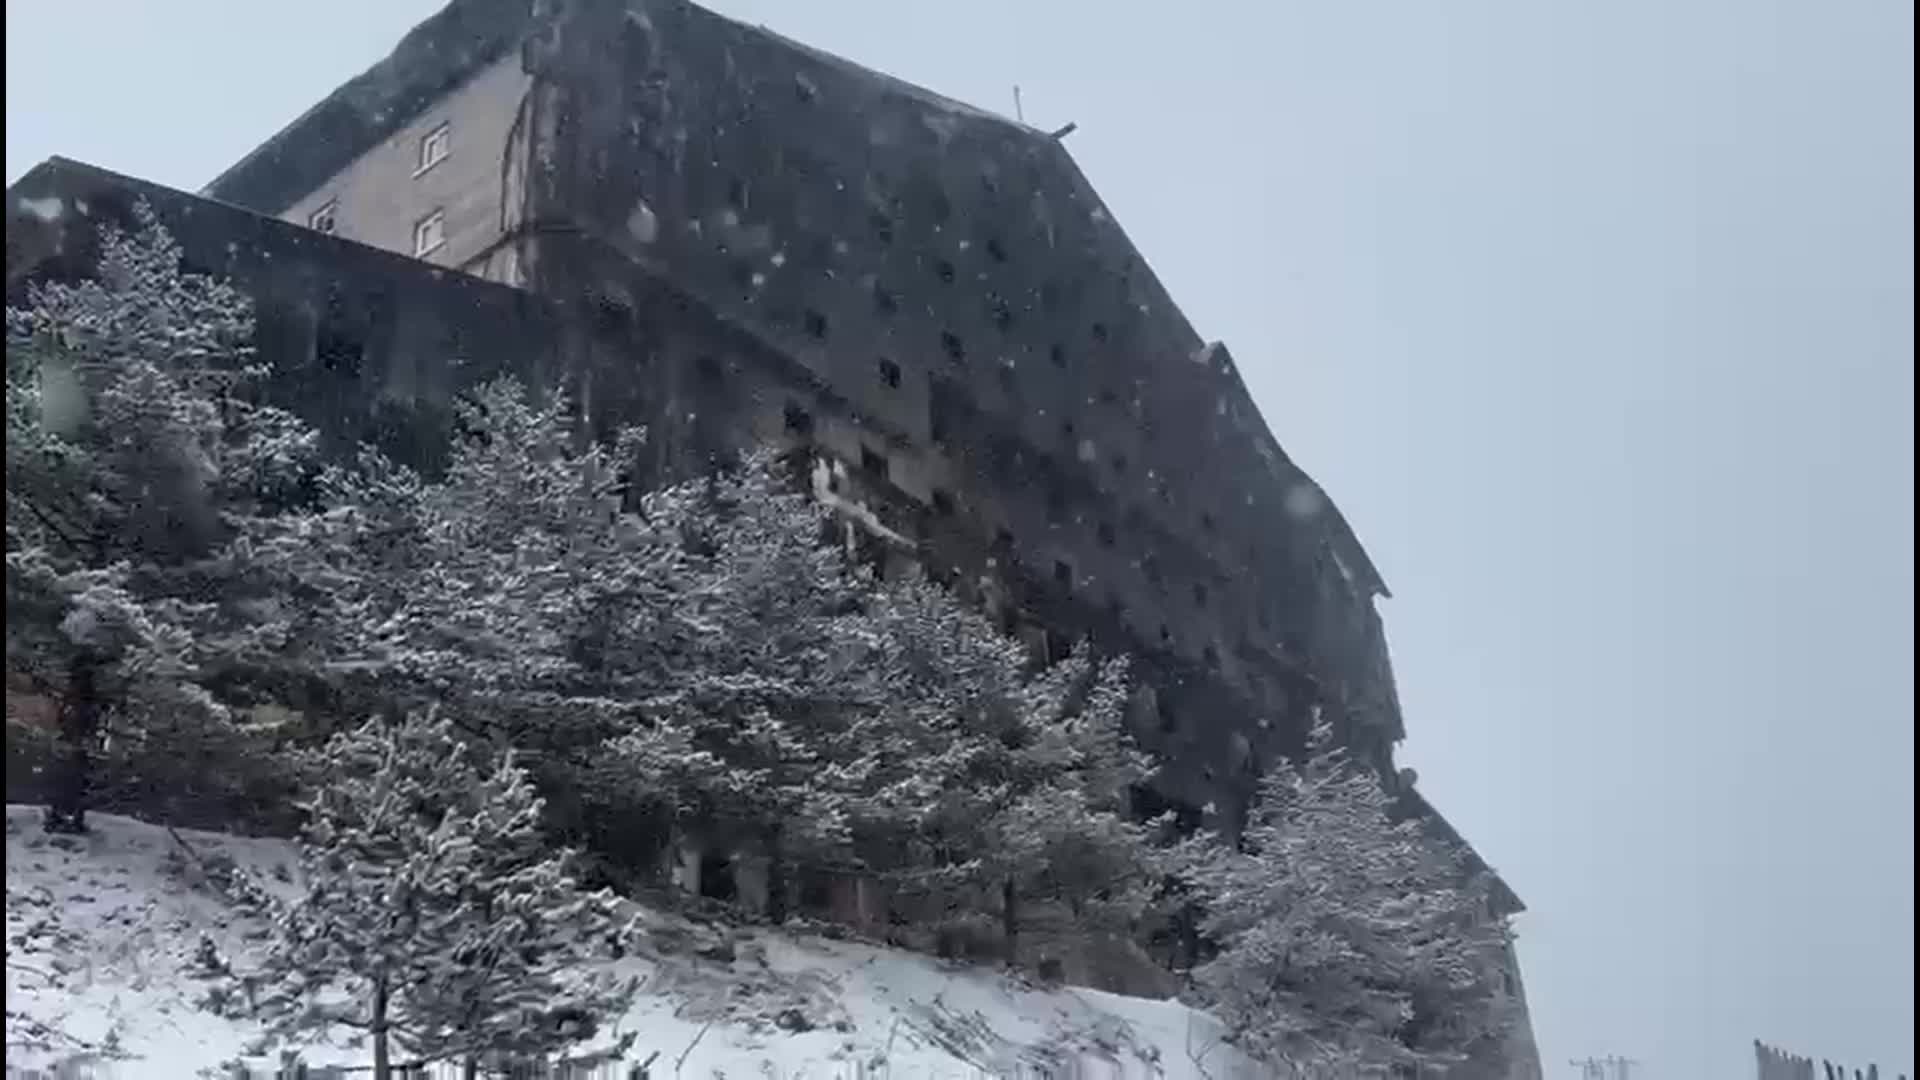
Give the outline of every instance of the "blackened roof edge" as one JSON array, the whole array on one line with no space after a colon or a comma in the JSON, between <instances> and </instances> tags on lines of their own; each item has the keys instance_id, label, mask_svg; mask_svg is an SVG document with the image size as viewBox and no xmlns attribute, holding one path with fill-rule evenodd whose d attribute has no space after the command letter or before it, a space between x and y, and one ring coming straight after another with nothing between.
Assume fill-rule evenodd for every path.
<instances>
[{"instance_id":1,"label":"blackened roof edge","mask_svg":"<svg viewBox=\"0 0 1920 1080\"><path fill-rule=\"evenodd\" d=\"M426 105L520 43L535 23L532 0L454 0L406 34L390 54L328 95L211 181L199 194L260 213L276 214L414 117Z\"/></svg>"}]
</instances>

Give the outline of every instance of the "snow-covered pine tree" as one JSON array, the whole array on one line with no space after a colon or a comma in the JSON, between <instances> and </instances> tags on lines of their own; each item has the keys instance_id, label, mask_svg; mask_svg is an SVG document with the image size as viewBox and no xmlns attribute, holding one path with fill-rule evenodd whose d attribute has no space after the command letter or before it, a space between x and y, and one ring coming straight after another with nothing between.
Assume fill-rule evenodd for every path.
<instances>
[{"instance_id":1,"label":"snow-covered pine tree","mask_svg":"<svg viewBox=\"0 0 1920 1080\"><path fill-rule=\"evenodd\" d=\"M1145 909L1158 860L1151 844L1156 825L1132 821L1129 789L1148 775L1148 760L1134 749L1123 725L1129 686L1127 665L1122 658L1096 662L1085 645L1066 659L1030 675L1015 700L1014 725L989 741L988 771L1004 785L1003 798L978 820L982 872L998 884L1002 933L1009 962L1016 962L1023 903L1062 902L1086 925L1112 929L1126 926Z\"/></svg>"},{"instance_id":2,"label":"snow-covered pine tree","mask_svg":"<svg viewBox=\"0 0 1920 1080\"><path fill-rule=\"evenodd\" d=\"M1327 724L1316 725L1305 764L1282 763L1264 780L1238 848L1207 834L1189 840L1179 854L1181 874L1205 909L1200 929L1221 951L1193 973L1201 994L1251 1052L1310 1069L1349 1065L1442 1065L1459 1060L1482 1039L1498 1036L1509 1017L1503 975L1509 927L1490 913L1485 875L1470 873L1458 852L1430 838L1417 821L1394 821L1389 797L1377 776L1347 758Z\"/></svg>"},{"instance_id":3,"label":"snow-covered pine tree","mask_svg":"<svg viewBox=\"0 0 1920 1080\"><path fill-rule=\"evenodd\" d=\"M1064 903L1081 926L1128 930L1148 905L1161 863L1152 843L1160 823L1133 820L1130 790L1149 775L1149 761L1134 747L1124 725L1131 685L1125 658L1093 663L1084 646L1026 698L1026 714L1031 743L1021 748L1017 766L1025 787L990 820L997 855L1003 863L1003 920L1013 953L1019 898Z\"/></svg>"},{"instance_id":4,"label":"snow-covered pine tree","mask_svg":"<svg viewBox=\"0 0 1920 1080\"><path fill-rule=\"evenodd\" d=\"M1031 707L1033 682L1021 647L945 592L925 583L879 583L824 537L830 513L789 482L776 456L751 453L736 470L629 499L623 512L613 488L634 447L580 447L564 400L534 401L511 383L482 388L460 414L463 431L445 475L432 481L374 457L327 474L325 509L257 546L275 557L309 624L290 636L319 650L298 663L321 672L343 702L391 711L443 699L471 723L532 754L543 790L561 802L561 819L574 824L647 821L662 811L712 845L766 855L773 915L781 914L789 864L833 865L868 857L877 867L965 874L988 842L978 829L1016 795L1044 788L1040 776L1086 775L1067 784L1107 809L1119 801L1107 773L1139 770L1138 760L1121 753L1117 700L1092 723L1067 704L1091 676L1049 675L1055 709ZM973 838L965 845L942 838L941 821ZM643 831L616 826L597 830L604 838Z\"/></svg>"},{"instance_id":5,"label":"snow-covered pine tree","mask_svg":"<svg viewBox=\"0 0 1920 1080\"><path fill-rule=\"evenodd\" d=\"M7 310L6 526L8 665L58 702L57 751L47 824L53 831L83 830L95 754L109 731L122 746L149 750L147 761L188 757L177 741L232 735L231 713L204 688L205 677L233 658L276 646L276 613L270 600L239 586L245 552L229 545L243 523L273 515L301 498L316 457L313 432L293 415L257 400L263 369L253 362L251 306L227 283L183 270L179 248L144 203L136 207L137 232L103 228L96 279L31 285L25 308Z\"/></svg>"},{"instance_id":6,"label":"snow-covered pine tree","mask_svg":"<svg viewBox=\"0 0 1920 1080\"><path fill-rule=\"evenodd\" d=\"M305 762L320 778L300 843L305 892L278 914L272 948L255 978L261 1009L279 1035L293 1039L343 1025L371 1036L375 1080L392 1076L395 1049L426 1061L549 1053L593 1034L598 1024L623 1010L633 988L587 971L610 939L624 932L611 894L581 891L570 875L571 852L553 852L540 831L541 802L509 753L488 766L446 719L416 714L398 723L375 720L335 737Z\"/></svg>"},{"instance_id":7,"label":"snow-covered pine tree","mask_svg":"<svg viewBox=\"0 0 1920 1080\"><path fill-rule=\"evenodd\" d=\"M882 704L862 667L872 641L862 609L875 584L841 549L823 543L829 513L783 477L777 457L764 452L747 455L738 468L709 478L673 497L672 529L694 557L675 595L675 631L651 651L608 658L626 686L646 697L646 723L609 747L616 770L648 789L670 794L680 820L699 827L709 842L757 852L768 860L769 915L782 918L793 865L846 863L851 851L851 825L871 791L875 769L897 744L870 722Z\"/></svg>"},{"instance_id":8,"label":"snow-covered pine tree","mask_svg":"<svg viewBox=\"0 0 1920 1080\"><path fill-rule=\"evenodd\" d=\"M301 517L267 522L253 539L259 565L270 567L276 587L298 598L297 618L279 660L285 677L315 685L334 716L394 715L444 701L468 727L516 746L545 781L558 781L602 740L626 730L621 718L638 706L605 676L595 653L615 648L651 649L668 631L654 620L673 609L665 591L674 583L680 546L637 514L622 513L623 466L635 453L636 432L614 444L574 447L574 427L564 397L537 401L515 382L503 381L480 387L456 408L461 431L444 473L431 479L371 452L325 472L320 507ZM631 640L607 641L609 625L635 635Z\"/></svg>"},{"instance_id":9,"label":"snow-covered pine tree","mask_svg":"<svg viewBox=\"0 0 1920 1080\"><path fill-rule=\"evenodd\" d=\"M858 808L854 826L858 859L872 872L917 892L951 892L975 881L979 871L973 827L1003 801L1008 787L995 767L1007 751L1002 734L1017 725L1015 701L1025 683L1028 658L1024 647L921 573L877 587L864 606L862 659L853 673L879 708L857 720L847 734L875 749L867 797Z\"/></svg>"},{"instance_id":10,"label":"snow-covered pine tree","mask_svg":"<svg viewBox=\"0 0 1920 1080\"><path fill-rule=\"evenodd\" d=\"M873 864L900 883L951 908L966 909L985 894L998 899L1005 948L1016 956L1022 902L1063 902L1082 926L1126 924L1143 907L1154 864L1149 828L1131 820L1130 786L1146 776L1149 763L1132 746L1123 726L1130 685L1125 661L1094 662L1085 648L1065 660L1036 670L1023 646L945 590L917 577L880 586L866 611L876 652L860 670L886 704L869 736L892 746L875 769L869 817L856 823Z\"/></svg>"}]
</instances>

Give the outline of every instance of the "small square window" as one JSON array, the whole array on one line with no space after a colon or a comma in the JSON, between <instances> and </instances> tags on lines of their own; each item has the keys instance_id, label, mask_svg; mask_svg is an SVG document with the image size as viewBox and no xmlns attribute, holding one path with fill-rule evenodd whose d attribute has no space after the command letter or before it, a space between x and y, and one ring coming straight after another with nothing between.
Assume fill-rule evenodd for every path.
<instances>
[{"instance_id":1,"label":"small square window","mask_svg":"<svg viewBox=\"0 0 1920 1080\"><path fill-rule=\"evenodd\" d=\"M324 204L309 214L308 227L325 234L335 234L337 226L337 201L329 200Z\"/></svg>"},{"instance_id":2,"label":"small square window","mask_svg":"<svg viewBox=\"0 0 1920 1080\"><path fill-rule=\"evenodd\" d=\"M952 516L955 511L955 505L952 495L945 490L935 488L931 493L932 506L936 513L942 516Z\"/></svg>"},{"instance_id":3,"label":"small square window","mask_svg":"<svg viewBox=\"0 0 1920 1080\"><path fill-rule=\"evenodd\" d=\"M786 404L784 412L784 426L788 433L801 436L810 436L814 428L813 418L807 410L797 403L791 401Z\"/></svg>"},{"instance_id":4,"label":"small square window","mask_svg":"<svg viewBox=\"0 0 1920 1080\"><path fill-rule=\"evenodd\" d=\"M417 223L414 230L414 253L417 257L426 255L445 245L445 215L443 210L435 210Z\"/></svg>"},{"instance_id":5,"label":"small square window","mask_svg":"<svg viewBox=\"0 0 1920 1080\"><path fill-rule=\"evenodd\" d=\"M898 363L888 358L883 357L878 360L878 371L880 379L887 387L896 389L900 387L902 379L902 371Z\"/></svg>"},{"instance_id":6,"label":"small square window","mask_svg":"<svg viewBox=\"0 0 1920 1080\"><path fill-rule=\"evenodd\" d=\"M861 447L861 470L870 476L881 479L886 479L889 475L889 462L885 456L867 447Z\"/></svg>"},{"instance_id":7,"label":"small square window","mask_svg":"<svg viewBox=\"0 0 1920 1080\"><path fill-rule=\"evenodd\" d=\"M1065 489L1058 481L1047 484L1045 504L1049 521L1056 523L1063 521L1067 515L1067 505L1068 501Z\"/></svg>"},{"instance_id":8,"label":"small square window","mask_svg":"<svg viewBox=\"0 0 1920 1080\"><path fill-rule=\"evenodd\" d=\"M450 129L448 124L443 123L421 137L416 175L424 172L448 157L450 150Z\"/></svg>"},{"instance_id":9,"label":"small square window","mask_svg":"<svg viewBox=\"0 0 1920 1080\"><path fill-rule=\"evenodd\" d=\"M1056 560L1053 569L1054 580L1059 584L1070 588L1073 583L1073 574L1071 565L1063 560Z\"/></svg>"}]
</instances>

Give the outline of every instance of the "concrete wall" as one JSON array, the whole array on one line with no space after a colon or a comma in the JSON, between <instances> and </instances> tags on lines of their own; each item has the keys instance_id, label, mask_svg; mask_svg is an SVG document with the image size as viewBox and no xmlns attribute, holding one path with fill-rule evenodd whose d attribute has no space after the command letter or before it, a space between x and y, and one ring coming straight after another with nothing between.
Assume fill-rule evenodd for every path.
<instances>
[{"instance_id":1,"label":"concrete wall","mask_svg":"<svg viewBox=\"0 0 1920 1080\"><path fill-rule=\"evenodd\" d=\"M406 255L414 255L414 226L435 210L445 213L445 245L423 257L436 265L456 267L514 284L517 270L510 260L489 260L503 238L508 217L505 209L511 172L507 157L514 125L530 83L516 51L492 61L279 213L283 220L306 226L315 212L330 202L335 206L336 236ZM421 171L420 141L443 124L448 128L449 151L445 159Z\"/></svg>"},{"instance_id":2,"label":"concrete wall","mask_svg":"<svg viewBox=\"0 0 1920 1080\"><path fill-rule=\"evenodd\" d=\"M562 382L570 340L561 313L524 292L427 265L413 259L58 158L29 172L8 191L8 302L35 276L72 276L89 272L102 222L129 223L134 202L146 200L180 244L189 269L227 277L254 299L259 355L276 370L274 395L315 424L333 448L371 441L404 459L432 467L445 442L448 409L462 389L498 375L515 372L538 386Z\"/></svg>"}]
</instances>

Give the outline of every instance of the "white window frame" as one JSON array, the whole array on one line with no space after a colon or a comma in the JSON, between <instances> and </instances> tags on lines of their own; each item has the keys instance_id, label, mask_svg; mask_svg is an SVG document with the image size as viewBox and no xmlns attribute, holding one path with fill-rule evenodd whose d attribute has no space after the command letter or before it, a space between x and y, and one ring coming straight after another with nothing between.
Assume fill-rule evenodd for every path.
<instances>
[{"instance_id":1,"label":"white window frame","mask_svg":"<svg viewBox=\"0 0 1920 1080\"><path fill-rule=\"evenodd\" d=\"M450 156L450 123L443 122L421 136L418 145L418 155L417 166L413 175L417 178Z\"/></svg>"},{"instance_id":2,"label":"white window frame","mask_svg":"<svg viewBox=\"0 0 1920 1080\"><path fill-rule=\"evenodd\" d=\"M424 257L444 247L446 243L445 228L445 209L436 209L417 221L414 227L414 257Z\"/></svg>"},{"instance_id":3,"label":"white window frame","mask_svg":"<svg viewBox=\"0 0 1920 1080\"><path fill-rule=\"evenodd\" d=\"M329 199L308 214L307 224L309 228L327 235L338 235L338 199ZM323 221L327 227L322 227Z\"/></svg>"}]
</instances>

